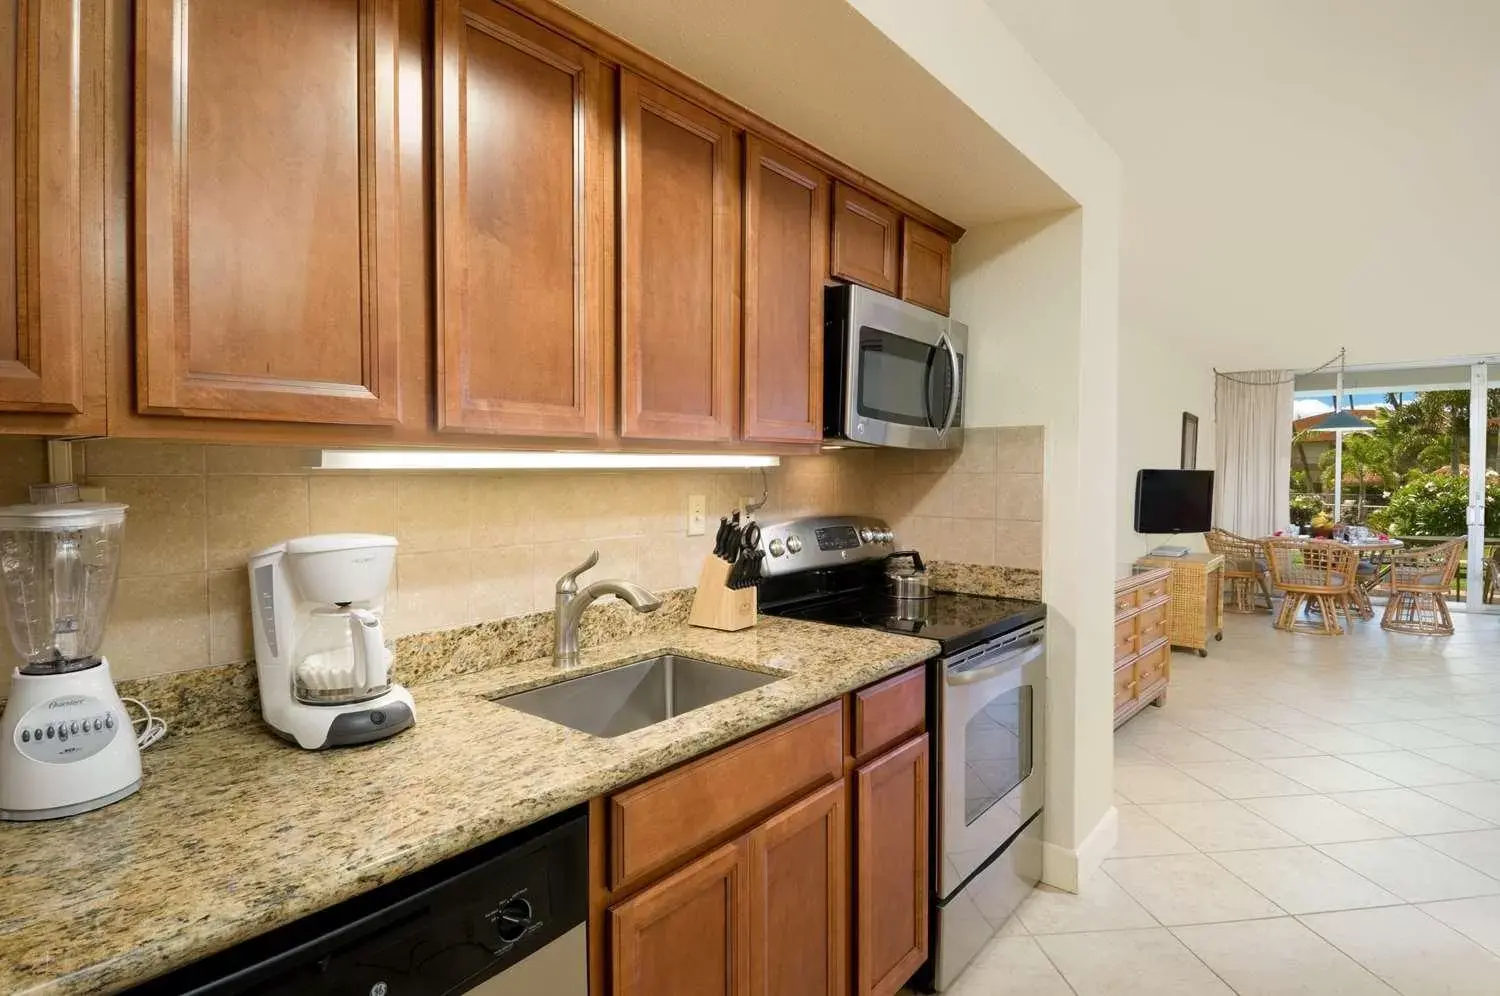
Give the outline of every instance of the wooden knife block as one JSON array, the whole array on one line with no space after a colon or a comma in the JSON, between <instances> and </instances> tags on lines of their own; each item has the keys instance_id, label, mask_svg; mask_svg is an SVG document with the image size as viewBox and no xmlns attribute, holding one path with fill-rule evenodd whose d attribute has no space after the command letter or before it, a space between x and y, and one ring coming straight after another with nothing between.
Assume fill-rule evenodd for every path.
<instances>
[{"instance_id":1,"label":"wooden knife block","mask_svg":"<svg viewBox=\"0 0 1500 996\"><path fill-rule=\"evenodd\" d=\"M711 553L704 561L688 621L690 625L725 631L738 631L755 626L757 611L757 591L754 585L733 591L726 586L732 566Z\"/></svg>"}]
</instances>

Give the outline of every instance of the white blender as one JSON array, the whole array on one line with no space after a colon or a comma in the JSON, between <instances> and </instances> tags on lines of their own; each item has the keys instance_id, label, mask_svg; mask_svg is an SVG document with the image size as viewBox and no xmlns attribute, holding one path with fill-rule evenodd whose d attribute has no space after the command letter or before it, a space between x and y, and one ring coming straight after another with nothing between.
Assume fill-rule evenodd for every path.
<instances>
[{"instance_id":1,"label":"white blender","mask_svg":"<svg viewBox=\"0 0 1500 996\"><path fill-rule=\"evenodd\" d=\"M67 503L0 507L0 599L11 638L24 663L14 670L0 728L0 820L42 820L89 811L125 798L139 789L142 771L135 729L113 684L108 661L97 655L116 582L126 507L123 503Z\"/></svg>"},{"instance_id":2,"label":"white blender","mask_svg":"<svg viewBox=\"0 0 1500 996\"><path fill-rule=\"evenodd\" d=\"M324 534L291 539L253 554L249 561L253 630L263 719L277 734L307 749L365 743L392 735L414 724L413 697L405 688L390 681L391 651L386 647L381 618L397 545L395 537L372 534Z\"/></svg>"}]
</instances>

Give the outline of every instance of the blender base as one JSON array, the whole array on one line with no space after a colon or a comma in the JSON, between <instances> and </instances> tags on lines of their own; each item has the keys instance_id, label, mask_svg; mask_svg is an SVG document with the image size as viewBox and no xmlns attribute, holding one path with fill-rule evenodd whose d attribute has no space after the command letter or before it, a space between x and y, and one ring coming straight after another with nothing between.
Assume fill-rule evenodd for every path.
<instances>
[{"instance_id":1,"label":"blender base","mask_svg":"<svg viewBox=\"0 0 1500 996\"><path fill-rule=\"evenodd\" d=\"M39 821L67 817L102 808L132 795L139 790L141 782L137 780L124 788L92 800L40 810L12 810L0 809L0 820L18 822Z\"/></svg>"}]
</instances>

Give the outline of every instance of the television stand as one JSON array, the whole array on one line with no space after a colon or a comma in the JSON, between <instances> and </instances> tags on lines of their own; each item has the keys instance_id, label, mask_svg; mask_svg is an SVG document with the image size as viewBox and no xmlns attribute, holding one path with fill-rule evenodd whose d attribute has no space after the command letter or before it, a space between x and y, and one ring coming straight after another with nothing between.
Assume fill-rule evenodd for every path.
<instances>
[{"instance_id":1,"label":"television stand","mask_svg":"<svg viewBox=\"0 0 1500 996\"><path fill-rule=\"evenodd\" d=\"M1190 551L1188 547L1176 545L1160 545L1151 550L1148 556L1155 557L1161 557L1178 558L1187 556Z\"/></svg>"}]
</instances>

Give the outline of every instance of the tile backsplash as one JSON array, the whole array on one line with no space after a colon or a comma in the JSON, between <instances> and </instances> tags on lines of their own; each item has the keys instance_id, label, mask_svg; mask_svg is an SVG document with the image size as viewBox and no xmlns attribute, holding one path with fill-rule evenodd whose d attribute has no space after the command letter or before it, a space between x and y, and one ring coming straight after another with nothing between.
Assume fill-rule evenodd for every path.
<instances>
[{"instance_id":1,"label":"tile backsplash","mask_svg":"<svg viewBox=\"0 0 1500 996\"><path fill-rule=\"evenodd\" d=\"M112 440L89 441L81 447L86 481L106 488L107 498L129 504L118 592L107 629L105 647L118 677L138 677L245 660L252 656L245 563L252 550L306 533L359 531L394 534L401 544L388 605L388 629L395 635L434 631L551 608L555 578L598 548L601 560L592 577L623 576L660 590L694 585L718 517L745 496L760 494L759 471L692 471L455 473L309 472L304 449ZM1042 440L1041 429L967 429L963 451L938 453L886 450L848 450L788 459L767 475L769 501L761 519L830 512L874 512L890 520L904 546L914 546L933 559L1008 567L1040 568ZM0 505L26 500L26 484L46 479L45 444L36 440L0 440ZM693 493L706 496L710 529L705 536L686 536L686 506ZM0 698L15 660L8 639L0 643Z\"/></svg>"}]
</instances>

